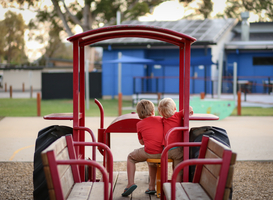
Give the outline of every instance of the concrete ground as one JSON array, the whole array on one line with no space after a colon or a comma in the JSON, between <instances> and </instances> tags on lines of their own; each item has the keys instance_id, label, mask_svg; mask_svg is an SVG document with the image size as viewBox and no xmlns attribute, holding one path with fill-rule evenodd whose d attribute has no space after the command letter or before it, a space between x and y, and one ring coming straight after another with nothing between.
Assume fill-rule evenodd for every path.
<instances>
[{"instance_id":1,"label":"concrete ground","mask_svg":"<svg viewBox=\"0 0 273 200\"><path fill-rule=\"evenodd\" d=\"M233 151L238 153L237 160L273 160L273 117L239 117L233 116L217 121L190 121L190 127L211 126L221 127L227 131ZM0 151L2 152L0 155L0 161L33 161L35 142L39 131L44 128L53 125L61 125L72 126L72 121L67 121L45 120L41 117L5 117L0 122ZM137 135L136 133L111 133L111 147L114 157L114 161L126 161L128 153L141 146L138 142ZM92 130L97 138L97 130L100 125L100 121L99 117L86 117L86 126ZM105 117L105 127L106 129L115 118L116 117ZM86 133L86 141L91 141L90 136ZM101 161L102 159L98 152L97 160ZM87 151L87 156L90 156L88 148Z\"/></svg>"}]
</instances>

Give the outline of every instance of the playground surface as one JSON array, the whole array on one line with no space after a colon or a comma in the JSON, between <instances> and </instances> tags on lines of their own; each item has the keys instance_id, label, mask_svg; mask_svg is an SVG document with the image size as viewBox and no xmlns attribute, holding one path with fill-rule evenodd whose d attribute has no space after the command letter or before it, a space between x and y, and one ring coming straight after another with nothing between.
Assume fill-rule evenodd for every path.
<instances>
[{"instance_id":1,"label":"playground surface","mask_svg":"<svg viewBox=\"0 0 273 200\"><path fill-rule=\"evenodd\" d=\"M273 116L267 117L247 117L243 116L239 117L235 116L231 116L219 121L190 121L190 127L211 126L221 127L227 131L230 141L232 150L238 154L237 160L244 161L246 160L257 161L273 160ZM0 151L5 153L0 153L0 162L5 161L32 162L35 148L35 142L39 131L44 128L53 125L64 125L72 127L72 121L67 121L45 120L41 117L4 117L0 122ZM126 161L128 153L141 146L138 141L136 133L111 133L111 148L114 157L114 161ZM92 130L97 138L97 131L100 125L100 117L86 117L86 126ZM105 127L108 127L115 118L116 117L105 117L104 121ZM86 132L86 141L91 141L91 137ZM101 162L102 158L97 152L97 160ZM89 150L86 150L86 156L91 157Z\"/></svg>"}]
</instances>

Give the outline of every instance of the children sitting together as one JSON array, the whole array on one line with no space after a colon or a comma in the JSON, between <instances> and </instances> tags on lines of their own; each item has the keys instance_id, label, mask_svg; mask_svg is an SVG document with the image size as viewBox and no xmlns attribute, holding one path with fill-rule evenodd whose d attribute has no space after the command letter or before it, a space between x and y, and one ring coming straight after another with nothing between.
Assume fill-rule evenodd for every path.
<instances>
[{"instance_id":1,"label":"children sitting together","mask_svg":"<svg viewBox=\"0 0 273 200\"><path fill-rule=\"evenodd\" d=\"M167 133L171 128L176 127L182 127L182 120L184 116L184 111L182 110L176 113L176 105L174 101L170 98L163 98L159 103L158 107L158 111L161 116L155 116L155 109L154 105L151 101L147 100L142 100L136 105L136 110L141 121L137 123L137 131L139 142L143 147L135 150L128 155L127 160L127 169L128 183L122 195L123 196L127 196L131 194L138 186L134 183L135 169L135 164L139 162L144 162L148 159L160 159L164 146L166 146L165 141L165 137ZM157 169L155 163L148 163L149 175L150 180L148 188L145 192L147 194L156 194L155 186L156 174ZM177 166L181 162L183 161L183 147L175 147L170 149L168 153L168 158L173 160L173 167ZM182 131L176 131L169 136L168 144L182 141ZM189 115L193 114L192 106L189 109ZM180 177L179 175L177 181L181 182L182 172Z\"/></svg>"}]
</instances>

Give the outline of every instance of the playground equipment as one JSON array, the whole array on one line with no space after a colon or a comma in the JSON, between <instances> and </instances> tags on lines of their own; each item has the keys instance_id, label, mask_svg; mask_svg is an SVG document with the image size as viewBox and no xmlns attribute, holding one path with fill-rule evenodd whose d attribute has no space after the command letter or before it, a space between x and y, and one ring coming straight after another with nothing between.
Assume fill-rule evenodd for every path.
<instances>
[{"instance_id":1,"label":"playground equipment","mask_svg":"<svg viewBox=\"0 0 273 200\"><path fill-rule=\"evenodd\" d=\"M73 141L78 142L85 141L85 136L84 131L90 131L85 126L85 85L84 58L85 54L84 50L84 46L105 40L123 37L134 37L154 39L173 44L179 48L179 110L184 109L184 113L189 113L190 81L190 45L197 40L195 38L167 29L157 27L140 25L118 25L116 26L111 26L88 31L69 37L68 40L73 43L73 113L69 114L65 113L61 113L51 114L44 117L45 119L64 120L73 120ZM136 132L136 124L139 120L135 113L128 114L120 116L106 129L103 128L103 110L101 104L97 102L101 110L101 125L98 134L98 140L110 146L110 132ZM198 114L190 117L186 114L183 120L183 138L184 142L189 142L189 120L216 120L220 118L211 114ZM77 157L85 158L85 154L83 146L75 149ZM185 160L189 159L189 147L184 147L184 158ZM184 171L184 181L188 181L189 168L185 166ZM80 172L81 180L84 180L85 174L84 167L80 167Z\"/></svg>"},{"instance_id":2,"label":"playground equipment","mask_svg":"<svg viewBox=\"0 0 273 200\"><path fill-rule=\"evenodd\" d=\"M219 120L221 120L229 116L230 116L236 105L234 100L230 100L212 99L202 99L199 97L192 97L190 100L190 107L191 105L194 109L194 112L199 113L204 113L211 114L215 115L219 117ZM178 101L175 101L176 105L178 105Z\"/></svg>"}]
</instances>

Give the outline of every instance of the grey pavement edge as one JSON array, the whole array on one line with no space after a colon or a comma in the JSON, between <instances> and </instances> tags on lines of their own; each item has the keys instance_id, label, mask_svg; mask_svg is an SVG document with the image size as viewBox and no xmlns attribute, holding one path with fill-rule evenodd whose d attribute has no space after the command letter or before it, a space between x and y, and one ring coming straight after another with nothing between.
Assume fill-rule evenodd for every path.
<instances>
[{"instance_id":1,"label":"grey pavement edge","mask_svg":"<svg viewBox=\"0 0 273 200\"><path fill-rule=\"evenodd\" d=\"M227 131L231 144L232 150L237 153L237 160L273 160L273 116L267 117L257 117L231 116L222 120L216 121L190 121L190 127L211 126L221 127ZM0 122L0 162L7 161L32 162L34 153L36 139L39 131L44 128L53 125L64 125L72 127L72 121L67 121L45 120L41 117L4 117ZM114 157L114 161L126 161L128 153L141 146L138 141L136 133L111 133L111 147ZM89 127L97 138L97 130L100 125L100 117L86 117L86 127ZM105 127L106 129L116 117L105 117L104 119ZM101 162L102 158L101 155L97 151L97 160ZM90 150L86 148L86 157L90 157ZM90 135L86 134L86 141L91 141Z\"/></svg>"}]
</instances>

